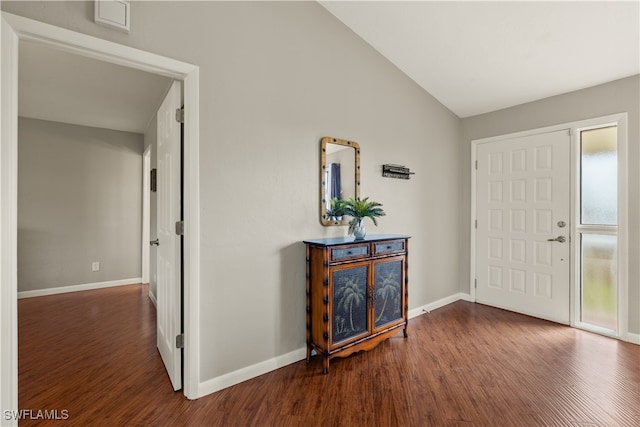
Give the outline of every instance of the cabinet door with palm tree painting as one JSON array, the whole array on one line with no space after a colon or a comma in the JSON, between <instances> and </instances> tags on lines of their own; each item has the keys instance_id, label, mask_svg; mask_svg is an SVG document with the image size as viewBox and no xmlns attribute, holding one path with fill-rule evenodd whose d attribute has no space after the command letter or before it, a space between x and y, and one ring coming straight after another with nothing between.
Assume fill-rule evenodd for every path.
<instances>
[{"instance_id":1,"label":"cabinet door with palm tree painting","mask_svg":"<svg viewBox=\"0 0 640 427\"><path fill-rule=\"evenodd\" d=\"M404 296L402 292L402 282L404 279L404 258L387 260L374 263L374 295L375 299L374 310L374 328L380 328L391 323L403 320L403 316Z\"/></svg>"},{"instance_id":2,"label":"cabinet door with palm tree painting","mask_svg":"<svg viewBox=\"0 0 640 427\"><path fill-rule=\"evenodd\" d=\"M332 302L332 309L333 327L331 344L334 345L355 339L367 334L369 330L367 303L367 292L369 272L369 265L360 264L333 270L331 274L333 295Z\"/></svg>"}]
</instances>

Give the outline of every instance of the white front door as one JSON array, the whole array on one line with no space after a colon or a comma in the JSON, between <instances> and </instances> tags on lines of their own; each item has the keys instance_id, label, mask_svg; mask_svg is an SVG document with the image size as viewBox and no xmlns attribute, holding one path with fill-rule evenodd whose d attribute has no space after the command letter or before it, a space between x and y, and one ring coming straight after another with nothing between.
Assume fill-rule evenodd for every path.
<instances>
[{"instance_id":1,"label":"white front door","mask_svg":"<svg viewBox=\"0 0 640 427\"><path fill-rule=\"evenodd\" d=\"M174 389L182 389L182 350L176 346L176 337L182 333L181 319L182 313L181 280L181 236L176 235L176 222L181 221L181 135L180 124L176 120L176 110L181 108L181 83L176 81L172 85L157 113L157 237L158 241L157 264L157 345Z\"/></svg>"},{"instance_id":2,"label":"white front door","mask_svg":"<svg viewBox=\"0 0 640 427\"><path fill-rule=\"evenodd\" d=\"M476 199L477 230L476 235L476 301L482 303L562 323L569 324L570 318L570 135L568 130L546 133L477 144Z\"/></svg>"}]
</instances>

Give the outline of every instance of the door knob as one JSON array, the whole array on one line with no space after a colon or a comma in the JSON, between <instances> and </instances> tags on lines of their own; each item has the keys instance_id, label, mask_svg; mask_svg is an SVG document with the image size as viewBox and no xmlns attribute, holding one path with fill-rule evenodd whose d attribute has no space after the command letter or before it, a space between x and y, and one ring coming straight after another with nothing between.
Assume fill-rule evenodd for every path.
<instances>
[{"instance_id":1,"label":"door knob","mask_svg":"<svg viewBox=\"0 0 640 427\"><path fill-rule=\"evenodd\" d=\"M159 246L159 239L155 239L155 240L149 242L151 246L152 245L153 246L154 245Z\"/></svg>"},{"instance_id":2,"label":"door knob","mask_svg":"<svg viewBox=\"0 0 640 427\"><path fill-rule=\"evenodd\" d=\"M566 242L566 237L564 236L558 236L557 238L547 239L547 241L551 241L552 242L554 241L562 243Z\"/></svg>"}]
</instances>

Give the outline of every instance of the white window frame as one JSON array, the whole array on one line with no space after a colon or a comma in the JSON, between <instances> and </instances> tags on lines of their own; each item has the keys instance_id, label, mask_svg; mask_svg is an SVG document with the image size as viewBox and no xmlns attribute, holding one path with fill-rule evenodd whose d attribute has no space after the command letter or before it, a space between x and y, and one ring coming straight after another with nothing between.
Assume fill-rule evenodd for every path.
<instances>
[{"instance_id":1,"label":"white window frame","mask_svg":"<svg viewBox=\"0 0 640 427\"><path fill-rule=\"evenodd\" d=\"M572 255L572 303L571 326L599 334L627 340L628 328L628 197L628 160L627 113L597 118L577 123L572 128L572 146L573 150L572 161L572 195L572 216L573 220L572 233L574 237L571 243ZM581 225L581 131L617 126L618 190L618 225ZM582 234L615 235L617 239L617 329L613 330L583 322L581 318L582 300L581 295L582 273L581 254L582 250L581 239Z\"/></svg>"}]
</instances>

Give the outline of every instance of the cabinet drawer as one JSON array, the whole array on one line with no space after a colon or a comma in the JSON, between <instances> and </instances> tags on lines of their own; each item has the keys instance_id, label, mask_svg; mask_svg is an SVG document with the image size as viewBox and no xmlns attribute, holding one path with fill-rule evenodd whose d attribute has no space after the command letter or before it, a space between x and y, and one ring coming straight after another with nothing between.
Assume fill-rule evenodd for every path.
<instances>
[{"instance_id":1,"label":"cabinet drawer","mask_svg":"<svg viewBox=\"0 0 640 427\"><path fill-rule=\"evenodd\" d=\"M369 244L363 244L359 245L355 245L346 247L331 248L331 261L339 261L353 259L368 257L369 255Z\"/></svg>"},{"instance_id":2,"label":"cabinet drawer","mask_svg":"<svg viewBox=\"0 0 640 427\"><path fill-rule=\"evenodd\" d=\"M391 241L376 243L374 245L374 251L375 255L388 254L403 252L405 251L405 240L398 240L396 241Z\"/></svg>"}]
</instances>

